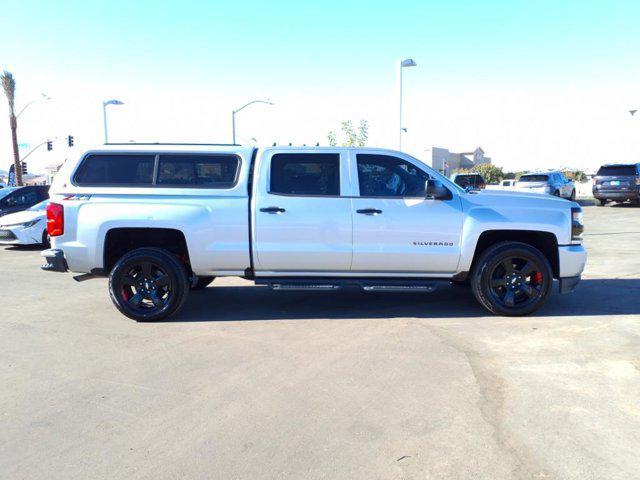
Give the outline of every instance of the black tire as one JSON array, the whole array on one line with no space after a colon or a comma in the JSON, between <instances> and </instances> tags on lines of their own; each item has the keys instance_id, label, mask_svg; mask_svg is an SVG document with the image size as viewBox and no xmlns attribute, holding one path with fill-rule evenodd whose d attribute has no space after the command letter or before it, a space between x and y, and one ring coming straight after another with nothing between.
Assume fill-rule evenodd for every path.
<instances>
[{"instance_id":1,"label":"black tire","mask_svg":"<svg viewBox=\"0 0 640 480\"><path fill-rule=\"evenodd\" d=\"M597 206L602 207L604 207L606 205L607 201L605 200L597 200Z\"/></svg>"},{"instance_id":2,"label":"black tire","mask_svg":"<svg viewBox=\"0 0 640 480\"><path fill-rule=\"evenodd\" d=\"M112 300L117 309L126 316L139 322L155 321L167 318L178 311L184 303L189 291L189 284L187 272L184 265L172 254L162 249L154 248L140 248L127 253L114 266L109 276L109 292Z\"/></svg>"},{"instance_id":3,"label":"black tire","mask_svg":"<svg viewBox=\"0 0 640 480\"><path fill-rule=\"evenodd\" d=\"M557 197L558 197L562 196L560 195L560 191L558 190L556 190L553 195Z\"/></svg>"},{"instance_id":4,"label":"black tire","mask_svg":"<svg viewBox=\"0 0 640 480\"><path fill-rule=\"evenodd\" d=\"M198 276L195 282L191 284L190 289L193 291L203 290L204 289L210 284L214 281L215 277L211 276Z\"/></svg>"},{"instance_id":5,"label":"black tire","mask_svg":"<svg viewBox=\"0 0 640 480\"><path fill-rule=\"evenodd\" d=\"M575 189L571 191L570 199L571 201L575 201L576 199L576 191Z\"/></svg>"},{"instance_id":6,"label":"black tire","mask_svg":"<svg viewBox=\"0 0 640 480\"><path fill-rule=\"evenodd\" d=\"M551 266L546 257L536 248L527 244L519 242L503 242L490 247L482 253L476 264L472 273L471 282L472 291L479 302L486 310L497 315L508 316L522 316L532 313L543 305L550 291L553 281L553 274Z\"/></svg>"}]
</instances>

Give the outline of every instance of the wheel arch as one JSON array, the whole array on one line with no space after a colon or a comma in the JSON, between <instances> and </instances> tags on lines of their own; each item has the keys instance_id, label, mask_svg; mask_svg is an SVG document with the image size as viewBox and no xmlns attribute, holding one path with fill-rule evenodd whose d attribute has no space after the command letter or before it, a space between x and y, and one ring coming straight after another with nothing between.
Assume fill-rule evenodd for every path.
<instances>
[{"instance_id":1,"label":"wheel arch","mask_svg":"<svg viewBox=\"0 0 640 480\"><path fill-rule=\"evenodd\" d=\"M478 259L486 249L498 243L509 241L525 243L538 249L546 257L550 264L552 269L554 278L559 277L559 261L558 240L554 233L542 231L522 230L489 230L481 233L476 244L473 257L469 271L472 272ZM465 279L469 272L465 272Z\"/></svg>"},{"instance_id":2,"label":"wheel arch","mask_svg":"<svg viewBox=\"0 0 640 480\"><path fill-rule=\"evenodd\" d=\"M161 228L153 227L149 228L129 227L118 227L109 229L105 235L103 251L103 271L106 276L109 273L117 261L124 255L133 250L146 247L163 249L175 255L180 261L186 265L188 271L190 271L190 261L188 248L185 235L181 230L169 228Z\"/></svg>"}]
</instances>

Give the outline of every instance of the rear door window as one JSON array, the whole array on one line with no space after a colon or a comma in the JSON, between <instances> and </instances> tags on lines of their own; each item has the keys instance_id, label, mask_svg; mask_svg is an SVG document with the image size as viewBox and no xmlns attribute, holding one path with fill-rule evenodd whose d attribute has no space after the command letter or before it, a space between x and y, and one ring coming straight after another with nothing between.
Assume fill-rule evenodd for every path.
<instances>
[{"instance_id":1,"label":"rear door window","mask_svg":"<svg viewBox=\"0 0 640 480\"><path fill-rule=\"evenodd\" d=\"M274 154L271 160L270 185L269 192L274 194L320 196L340 196L340 156L336 153L306 153L302 154L292 153L290 154Z\"/></svg>"},{"instance_id":2,"label":"rear door window","mask_svg":"<svg viewBox=\"0 0 640 480\"><path fill-rule=\"evenodd\" d=\"M155 160L155 155L149 154L142 155L130 154L95 154L86 156L75 175L74 182L80 186L152 185L153 181L153 176Z\"/></svg>"},{"instance_id":3,"label":"rear door window","mask_svg":"<svg viewBox=\"0 0 640 480\"><path fill-rule=\"evenodd\" d=\"M239 158L234 155L174 154L160 154L159 160L157 184L161 186L176 186L210 188L230 188L235 185L240 164Z\"/></svg>"}]
</instances>

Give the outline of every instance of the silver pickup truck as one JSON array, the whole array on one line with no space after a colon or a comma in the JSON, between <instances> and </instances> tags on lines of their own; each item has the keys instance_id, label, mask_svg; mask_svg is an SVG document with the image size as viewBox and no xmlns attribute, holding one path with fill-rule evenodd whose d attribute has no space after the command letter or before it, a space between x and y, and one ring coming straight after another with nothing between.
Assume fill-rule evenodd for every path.
<instances>
[{"instance_id":1,"label":"silver pickup truck","mask_svg":"<svg viewBox=\"0 0 640 480\"><path fill-rule=\"evenodd\" d=\"M202 289L219 276L241 276L277 290L331 290L355 286L370 292L386 291L431 292L441 281L469 285L482 307L497 315L525 315L542 306L555 278L562 292L570 292L579 281L587 258L582 242L582 212L578 204L548 195L502 191L466 191L414 157L400 152L371 148L309 147L272 147L260 149L242 146L129 144L100 146L65 164L52 186L46 221L53 248L43 252L43 270L80 272L79 280L108 275L110 295L116 307L124 314L139 321L159 320L177 312L191 289Z\"/></svg>"}]
</instances>

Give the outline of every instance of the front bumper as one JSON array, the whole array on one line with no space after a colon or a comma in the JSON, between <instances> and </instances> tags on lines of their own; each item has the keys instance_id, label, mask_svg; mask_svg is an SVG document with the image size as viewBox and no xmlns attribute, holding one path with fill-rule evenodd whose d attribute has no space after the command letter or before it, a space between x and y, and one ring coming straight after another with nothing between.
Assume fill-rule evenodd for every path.
<instances>
[{"instance_id":1,"label":"front bumper","mask_svg":"<svg viewBox=\"0 0 640 480\"><path fill-rule=\"evenodd\" d=\"M42 227L37 225L25 228L17 226L13 227L0 227L0 244L5 245L33 245L42 243L43 235L43 231Z\"/></svg>"},{"instance_id":2,"label":"front bumper","mask_svg":"<svg viewBox=\"0 0 640 480\"><path fill-rule=\"evenodd\" d=\"M587 255L586 250L582 244L568 245L559 246L558 250L559 254L559 281L560 293L569 293L573 291L581 279L581 276L586 264Z\"/></svg>"},{"instance_id":3,"label":"front bumper","mask_svg":"<svg viewBox=\"0 0 640 480\"><path fill-rule=\"evenodd\" d=\"M45 263L41 267L42 270L49 271L60 272L64 272L68 271L68 266L62 250L56 249L48 249L41 252L41 257L45 259Z\"/></svg>"}]
</instances>

